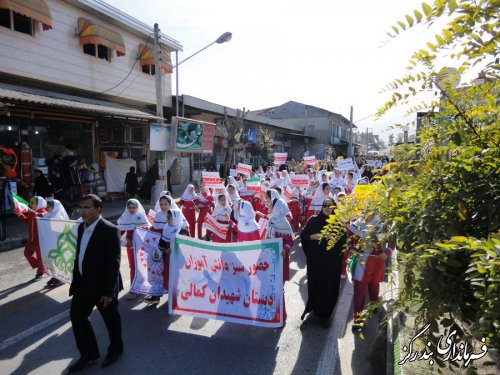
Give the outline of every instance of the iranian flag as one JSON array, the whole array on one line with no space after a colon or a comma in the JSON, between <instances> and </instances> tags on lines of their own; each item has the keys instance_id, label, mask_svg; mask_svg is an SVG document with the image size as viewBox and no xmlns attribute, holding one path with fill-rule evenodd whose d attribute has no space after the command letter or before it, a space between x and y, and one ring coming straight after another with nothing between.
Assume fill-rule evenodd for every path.
<instances>
[{"instance_id":1,"label":"iranian flag","mask_svg":"<svg viewBox=\"0 0 500 375\"><path fill-rule=\"evenodd\" d=\"M29 208L29 203L23 199L23 198L12 192L11 193L11 198L14 205L14 212L19 215L19 214L27 212Z\"/></svg>"},{"instance_id":2,"label":"iranian flag","mask_svg":"<svg viewBox=\"0 0 500 375\"><path fill-rule=\"evenodd\" d=\"M252 191L259 191L260 189L260 178L258 177L254 177L256 178L251 178L246 180L246 184L247 190Z\"/></svg>"}]
</instances>

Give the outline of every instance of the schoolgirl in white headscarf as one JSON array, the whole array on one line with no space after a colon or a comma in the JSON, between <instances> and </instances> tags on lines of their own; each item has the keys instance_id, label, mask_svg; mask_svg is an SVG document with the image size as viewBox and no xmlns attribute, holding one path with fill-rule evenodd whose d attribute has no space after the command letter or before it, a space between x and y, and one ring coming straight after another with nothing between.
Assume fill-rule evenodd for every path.
<instances>
[{"instance_id":1,"label":"schoolgirl in white headscarf","mask_svg":"<svg viewBox=\"0 0 500 375\"><path fill-rule=\"evenodd\" d=\"M129 199L126 206L125 210L117 221L120 231L129 231L141 226L149 227L150 223L148 219L144 208L140 202L136 199ZM131 211L131 207L135 207L135 209Z\"/></svg>"},{"instance_id":2,"label":"schoolgirl in white headscarf","mask_svg":"<svg viewBox=\"0 0 500 375\"><path fill-rule=\"evenodd\" d=\"M311 204L308 209L307 218L318 213L322 210L322 205L325 199L330 198L334 201L334 198L330 190L330 186L328 182L326 182L321 184L317 189L315 195L313 196Z\"/></svg>"},{"instance_id":3,"label":"schoolgirl in white headscarf","mask_svg":"<svg viewBox=\"0 0 500 375\"><path fill-rule=\"evenodd\" d=\"M127 254L129 262L130 274L130 280L133 280L135 275L135 265L133 243L133 234L136 227L149 227L150 224L142 204L136 199L128 199L125 210L117 222L120 230L121 234L125 233L126 237L122 237L122 245L125 245L127 249ZM136 293L130 291L125 297L130 300L136 298Z\"/></svg>"},{"instance_id":4,"label":"schoolgirl in white headscarf","mask_svg":"<svg viewBox=\"0 0 500 375\"><path fill-rule=\"evenodd\" d=\"M170 249L171 243L176 234L188 235L189 234L188 230L184 227L181 210L175 209L168 209L166 214L167 220L167 224L164 226L161 239L159 243L159 247L163 252L163 261L164 265L163 272L163 285L165 290L168 290L169 270L169 265ZM151 305L158 304L160 300L160 296L150 296L146 298L146 303Z\"/></svg>"},{"instance_id":5,"label":"schoolgirl in white headscarf","mask_svg":"<svg viewBox=\"0 0 500 375\"><path fill-rule=\"evenodd\" d=\"M169 209L180 210L180 209L177 205L173 199L168 193L167 191L163 191L160 195L159 199L155 206L156 213L152 225L152 230L161 233L164 227L167 223L167 218L166 216ZM185 228L189 228L189 224L184 216L181 211L183 224ZM166 203L162 208L161 202L163 199Z\"/></svg>"},{"instance_id":6,"label":"schoolgirl in white headscarf","mask_svg":"<svg viewBox=\"0 0 500 375\"><path fill-rule=\"evenodd\" d=\"M229 197L223 192L221 192L217 195L214 209L212 213L212 217L219 223L224 224L229 224L228 216L230 217L232 211L231 207L229 203ZM226 243L231 241L231 231L228 230L228 232L225 238L222 238L215 233L211 234L211 238L213 242Z\"/></svg>"},{"instance_id":7,"label":"schoolgirl in white headscarf","mask_svg":"<svg viewBox=\"0 0 500 375\"><path fill-rule=\"evenodd\" d=\"M234 221L230 221L230 226L237 231L236 242L259 240L260 238L259 231L260 229L255 219L255 213L250 203L241 199L235 211L235 217L238 222L237 225Z\"/></svg>"},{"instance_id":8,"label":"schoolgirl in white headscarf","mask_svg":"<svg viewBox=\"0 0 500 375\"><path fill-rule=\"evenodd\" d=\"M235 185L233 184L231 184L227 187L230 200L230 203L234 205L235 204L241 199L241 198Z\"/></svg>"},{"instance_id":9,"label":"schoolgirl in white headscarf","mask_svg":"<svg viewBox=\"0 0 500 375\"><path fill-rule=\"evenodd\" d=\"M170 244L176 234L180 233L183 228L182 215L180 210L173 209L169 209L167 213L167 224L164 228L162 234L162 240Z\"/></svg>"},{"instance_id":10,"label":"schoolgirl in white headscarf","mask_svg":"<svg viewBox=\"0 0 500 375\"><path fill-rule=\"evenodd\" d=\"M52 219L69 220L69 217L65 209L59 200L53 199L48 199L47 202L47 209L46 207L47 212L43 217L43 218L48 219Z\"/></svg>"},{"instance_id":11,"label":"schoolgirl in white headscarf","mask_svg":"<svg viewBox=\"0 0 500 375\"><path fill-rule=\"evenodd\" d=\"M182 206L182 212L184 216L187 220L189 224L189 228L190 236L194 238L196 229L196 211L200 203L199 198L195 191L194 185L188 184L186 188L181 197L179 201L179 206Z\"/></svg>"}]
</instances>

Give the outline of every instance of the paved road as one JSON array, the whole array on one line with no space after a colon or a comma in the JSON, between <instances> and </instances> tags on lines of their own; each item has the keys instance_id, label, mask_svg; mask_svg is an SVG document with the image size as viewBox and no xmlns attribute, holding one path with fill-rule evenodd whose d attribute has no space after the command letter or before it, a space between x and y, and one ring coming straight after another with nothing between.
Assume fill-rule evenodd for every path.
<instances>
[{"instance_id":1,"label":"paved road","mask_svg":"<svg viewBox=\"0 0 500 375\"><path fill-rule=\"evenodd\" d=\"M157 308L147 306L142 300L130 301L120 299L126 355L106 373L135 374L157 373L180 374L234 373L243 374L302 374L315 373L329 332L319 327L313 316L301 327L300 315L303 309L306 295L305 258L297 245L291 263L292 279L286 287L286 298L288 317L287 325L282 329L257 328L211 320L181 316L168 317L165 297ZM43 289L46 281L30 282L35 272L28 267L23 255L23 248L0 253L0 361L0 374L60 374L78 354L74 344L68 313L69 306L68 289L66 285L54 290ZM94 311L92 318L102 352L107 344L103 324L98 313ZM122 249L122 272L126 285L129 285L125 249ZM89 369L87 373L99 373L104 371L97 365Z\"/></svg>"}]
</instances>

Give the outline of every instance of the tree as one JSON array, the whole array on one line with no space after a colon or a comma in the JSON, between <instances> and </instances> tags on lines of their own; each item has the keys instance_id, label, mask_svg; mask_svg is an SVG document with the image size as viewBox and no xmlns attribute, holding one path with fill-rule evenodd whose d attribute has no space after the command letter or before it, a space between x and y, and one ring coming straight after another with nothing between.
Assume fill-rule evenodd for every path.
<instances>
[{"instance_id":1,"label":"tree","mask_svg":"<svg viewBox=\"0 0 500 375\"><path fill-rule=\"evenodd\" d=\"M448 24L425 49L419 50L412 56L407 74L389 83L385 89L391 93L390 100L378 110L380 115L397 105L406 104L411 98L424 90L432 90L438 85L441 99L428 104L422 103L412 108L412 113L427 108L433 112L432 120L424 120L418 135L419 141L414 152L403 151L391 168L391 174L383 178L367 209L378 214L383 239L397 244L399 276L404 285L394 306L399 311L412 307L419 327L430 322L430 339L436 346L442 329L456 330L461 342L474 338L479 341L484 337L488 348L500 349L500 171L500 126L498 108L500 90L499 65L495 58L499 55L500 25L498 17L499 0L435 0L432 5L426 3L392 27L391 37L420 23L432 23L447 13L451 20ZM455 88L458 74L465 74L478 64L483 70L483 83L469 82ZM437 65L444 54L458 65L457 72ZM442 358L435 357L436 362L442 362Z\"/></svg>"},{"instance_id":2,"label":"tree","mask_svg":"<svg viewBox=\"0 0 500 375\"><path fill-rule=\"evenodd\" d=\"M427 49L421 49L413 55L406 75L390 83L387 88L392 91L391 99L379 110L379 115L398 104L409 102L409 98L424 90L440 88L441 100L430 105L421 104L413 107L412 111L440 107L432 121L425 121L418 135L420 142L416 147L420 151L426 147L426 153L417 152L412 155L412 162L400 161L391 176L383 179L384 191L377 195L379 206L378 212L386 237L397 242L399 250L399 272L405 286L401 291L396 307L417 306L416 317L419 324L431 322L430 330L437 343L439 326L456 329L461 338L486 338L488 347L500 348L500 267L500 179L498 167L500 160L500 127L498 114L499 80L499 64L493 60L499 53L500 24L498 20L498 1L448 0L435 0L432 6L422 3L423 14L418 10L391 28L397 34L422 22L431 23L446 13L452 18L447 26L435 36L436 41L427 43ZM482 68L487 81L479 85L471 82L456 88L457 75L466 73L478 63ZM437 65L438 58L446 54L459 65L456 71Z\"/></svg>"},{"instance_id":3,"label":"tree","mask_svg":"<svg viewBox=\"0 0 500 375\"><path fill-rule=\"evenodd\" d=\"M237 109L236 116L234 117L230 117L227 112L227 108L224 108L225 124L228 134L228 145L226 150L226 154L224 160L224 166L227 171L230 168L232 155L234 150L235 145L240 141L241 134L244 128L244 120L249 111L243 108L243 110Z\"/></svg>"},{"instance_id":4,"label":"tree","mask_svg":"<svg viewBox=\"0 0 500 375\"><path fill-rule=\"evenodd\" d=\"M274 151L273 144L270 137L269 130L261 125L258 130L256 152L260 157L260 162L272 163L274 158Z\"/></svg>"}]
</instances>

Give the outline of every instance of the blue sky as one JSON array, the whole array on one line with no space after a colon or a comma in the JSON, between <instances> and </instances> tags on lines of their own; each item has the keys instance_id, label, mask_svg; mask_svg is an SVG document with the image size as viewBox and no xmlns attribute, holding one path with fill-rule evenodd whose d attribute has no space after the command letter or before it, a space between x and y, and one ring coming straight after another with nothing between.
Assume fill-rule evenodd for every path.
<instances>
[{"instance_id":1,"label":"blue sky","mask_svg":"<svg viewBox=\"0 0 500 375\"><path fill-rule=\"evenodd\" d=\"M326 109L349 118L349 107L354 106L354 120L366 119L357 123L361 131L368 127L386 139L390 133L383 131L390 125L412 121L402 115L405 111L395 111L375 123L373 115L386 99L379 91L386 83L404 73L412 52L421 47L436 32L421 26L404 33L400 37L390 40L386 33L392 25L416 8L420 8L421 0L353 0L349 1L327 0L266 0L241 1L217 0L208 1L182 0L105 0L110 4L152 26L157 21L161 31L179 41L185 49L179 56L181 60L209 44L225 31L234 33L231 42L213 46L179 66L180 94L187 94L229 107L255 110L279 105L291 100Z\"/></svg>"}]
</instances>

